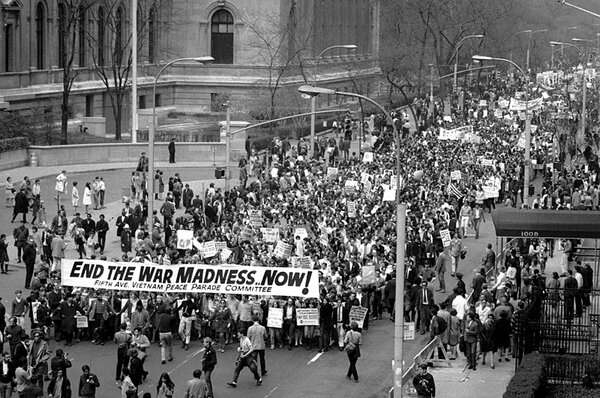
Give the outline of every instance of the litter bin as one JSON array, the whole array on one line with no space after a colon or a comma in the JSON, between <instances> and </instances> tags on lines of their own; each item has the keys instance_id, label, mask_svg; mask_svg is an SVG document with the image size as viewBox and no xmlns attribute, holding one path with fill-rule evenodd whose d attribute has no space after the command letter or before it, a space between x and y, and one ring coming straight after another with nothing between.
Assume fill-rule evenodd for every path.
<instances>
[{"instance_id":1,"label":"litter bin","mask_svg":"<svg viewBox=\"0 0 600 398\"><path fill-rule=\"evenodd\" d=\"M30 164L29 162L30 167L37 167L38 165L38 159L35 153L36 152L31 152L30 155Z\"/></svg>"}]
</instances>

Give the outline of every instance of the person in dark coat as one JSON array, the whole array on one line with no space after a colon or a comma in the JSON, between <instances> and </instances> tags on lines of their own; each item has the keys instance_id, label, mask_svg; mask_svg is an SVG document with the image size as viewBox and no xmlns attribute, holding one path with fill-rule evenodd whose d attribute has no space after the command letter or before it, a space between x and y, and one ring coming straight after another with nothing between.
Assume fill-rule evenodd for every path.
<instances>
[{"instance_id":1,"label":"person in dark coat","mask_svg":"<svg viewBox=\"0 0 600 398\"><path fill-rule=\"evenodd\" d=\"M23 250L23 261L26 267L25 286L26 290L30 288L31 280L33 276L34 269L36 258L36 249L34 241L33 236L29 236L26 244Z\"/></svg>"},{"instance_id":2,"label":"person in dark coat","mask_svg":"<svg viewBox=\"0 0 600 398\"><path fill-rule=\"evenodd\" d=\"M495 346L499 351L499 357L498 362L502 362L503 359L508 362L510 359L507 354L507 350L510 346L511 342L511 325L508 311L500 311L499 319L496 321L495 326L492 337Z\"/></svg>"},{"instance_id":3,"label":"person in dark coat","mask_svg":"<svg viewBox=\"0 0 600 398\"><path fill-rule=\"evenodd\" d=\"M384 300L386 304L390 318L393 321L395 318L395 311L396 289L396 275L393 271L391 275L392 278L386 283L384 296Z\"/></svg>"},{"instance_id":4,"label":"person in dark coat","mask_svg":"<svg viewBox=\"0 0 600 398\"><path fill-rule=\"evenodd\" d=\"M13 211L12 223L20 212L24 215L22 219L24 223L27 223L27 214L29 210L29 201L25 192L25 188L21 188L21 189L15 196L15 205Z\"/></svg>"},{"instance_id":5,"label":"person in dark coat","mask_svg":"<svg viewBox=\"0 0 600 398\"><path fill-rule=\"evenodd\" d=\"M56 375L50 382L48 386L47 393L48 391L49 396L58 396L58 392L60 389L60 398L71 398L72 391L71 390L71 386L70 382L62 370L58 370Z\"/></svg>"},{"instance_id":6,"label":"person in dark coat","mask_svg":"<svg viewBox=\"0 0 600 398\"><path fill-rule=\"evenodd\" d=\"M130 228L128 224L123 225L123 232L122 230L120 238L121 242L121 250L123 254L127 255L132 249L132 234Z\"/></svg>"},{"instance_id":7,"label":"person in dark coat","mask_svg":"<svg viewBox=\"0 0 600 398\"><path fill-rule=\"evenodd\" d=\"M319 352L329 351L330 341L331 335L335 324L334 311L332 304L330 302L328 297L325 297L321 303L320 312L320 318L319 322L320 330L320 339L319 337L320 346Z\"/></svg>"},{"instance_id":8,"label":"person in dark coat","mask_svg":"<svg viewBox=\"0 0 600 398\"><path fill-rule=\"evenodd\" d=\"M78 312L80 316L81 315L85 315L84 312L80 306L74 302L74 298L73 294L67 294L67 301L60 304L61 313L62 329L62 336L65 337L66 345L68 346L72 345L73 333L76 326L76 316Z\"/></svg>"},{"instance_id":9,"label":"person in dark coat","mask_svg":"<svg viewBox=\"0 0 600 398\"><path fill-rule=\"evenodd\" d=\"M172 138L168 145L169 157L169 163L176 163L175 160L175 140L176 139Z\"/></svg>"},{"instance_id":10,"label":"person in dark coat","mask_svg":"<svg viewBox=\"0 0 600 398\"><path fill-rule=\"evenodd\" d=\"M138 356L138 351L135 349L130 349L129 351L130 361L129 365L130 377L134 385L137 387L142 384L143 379L145 374L144 372L142 360Z\"/></svg>"},{"instance_id":11,"label":"person in dark coat","mask_svg":"<svg viewBox=\"0 0 600 398\"><path fill-rule=\"evenodd\" d=\"M8 245L6 242L6 234L1 234L0 237L0 270L2 274L7 274L9 257L8 256Z\"/></svg>"},{"instance_id":12,"label":"person in dark coat","mask_svg":"<svg viewBox=\"0 0 600 398\"><path fill-rule=\"evenodd\" d=\"M193 190L189 187L189 184L185 184L185 187L182 193L182 199L183 205L185 209L189 209L191 207L192 203L192 199L194 198L194 194Z\"/></svg>"},{"instance_id":13,"label":"person in dark coat","mask_svg":"<svg viewBox=\"0 0 600 398\"><path fill-rule=\"evenodd\" d=\"M13 233L13 237L15 241L14 245L17 247L18 255L18 263L21 263L22 252L27 242L27 238L29 237L29 230L25 226L26 221L22 221L21 226L14 229Z\"/></svg>"}]
</instances>

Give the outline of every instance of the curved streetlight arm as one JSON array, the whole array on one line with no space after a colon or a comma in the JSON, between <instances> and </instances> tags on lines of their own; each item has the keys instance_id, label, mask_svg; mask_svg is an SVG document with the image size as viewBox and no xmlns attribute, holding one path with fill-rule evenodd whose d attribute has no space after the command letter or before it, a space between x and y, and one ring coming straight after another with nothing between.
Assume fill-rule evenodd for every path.
<instances>
[{"instance_id":1,"label":"curved streetlight arm","mask_svg":"<svg viewBox=\"0 0 600 398\"><path fill-rule=\"evenodd\" d=\"M151 234L154 226L153 218L154 200L153 184L154 182L154 140L156 128L156 93L157 83L160 77L165 70L172 65L179 62L190 61L195 61L200 63L213 61L215 59L209 56L205 56L203 57L188 57L175 59L170 61L161 68L155 77L153 85L153 99L152 124L149 129L148 136L148 172L145 179L146 185L147 183L146 189L148 193L148 216L147 220L148 226L148 230Z\"/></svg>"},{"instance_id":2,"label":"curved streetlight arm","mask_svg":"<svg viewBox=\"0 0 600 398\"><path fill-rule=\"evenodd\" d=\"M334 45L326 48L319 53L316 58L315 61L313 77L313 85L317 86L316 85L317 79L317 68L320 60L325 53L331 50L336 49L344 48L350 50L354 50L358 47L357 46L353 44L350 44L346 45Z\"/></svg>"},{"instance_id":3,"label":"curved streetlight arm","mask_svg":"<svg viewBox=\"0 0 600 398\"><path fill-rule=\"evenodd\" d=\"M566 5L571 7L589 14L594 16L600 18L600 14L598 14L583 8L569 3L564 0L558 0L558 2L562 5Z\"/></svg>"},{"instance_id":4,"label":"curved streetlight arm","mask_svg":"<svg viewBox=\"0 0 600 398\"><path fill-rule=\"evenodd\" d=\"M474 35L469 35L462 38L458 43L453 54L453 58L455 59L454 65L454 69L453 76L454 74L453 83L453 91L456 91L457 85L458 65L459 51L461 47L463 42L467 39L472 38L482 38L486 37L482 34L478 34Z\"/></svg>"}]
</instances>

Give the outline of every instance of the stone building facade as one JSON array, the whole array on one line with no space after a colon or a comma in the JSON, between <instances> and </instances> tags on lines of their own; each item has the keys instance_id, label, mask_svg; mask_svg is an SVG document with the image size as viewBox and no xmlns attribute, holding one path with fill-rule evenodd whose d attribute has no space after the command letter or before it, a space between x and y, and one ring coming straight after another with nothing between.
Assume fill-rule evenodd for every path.
<instances>
[{"instance_id":1,"label":"stone building facade","mask_svg":"<svg viewBox=\"0 0 600 398\"><path fill-rule=\"evenodd\" d=\"M300 84L317 79L320 85L349 90L359 90L366 95L374 90L380 78L378 64L381 8L381 0L138 0L138 108L150 109L155 101L158 107L173 106L182 111L209 110L225 97L241 108L250 109L259 97L268 97L275 90L291 90ZM127 65L130 55L132 0L0 0L0 17L3 23L0 33L0 109L25 112L59 105L62 90L63 66L73 56L72 69L76 76L70 96L70 117L106 117L107 132L114 128L114 120L106 88L95 72L94 65L102 64L109 69L121 55L121 65ZM216 61L209 65L186 63L175 64L161 77L156 98L151 98L153 80L160 67L173 58L211 55ZM357 50L331 49L316 61L318 55L326 48L342 44L355 44ZM130 129L129 105L121 122L125 132ZM319 99L330 103L333 99Z\"/></svg>"}]
</instances>

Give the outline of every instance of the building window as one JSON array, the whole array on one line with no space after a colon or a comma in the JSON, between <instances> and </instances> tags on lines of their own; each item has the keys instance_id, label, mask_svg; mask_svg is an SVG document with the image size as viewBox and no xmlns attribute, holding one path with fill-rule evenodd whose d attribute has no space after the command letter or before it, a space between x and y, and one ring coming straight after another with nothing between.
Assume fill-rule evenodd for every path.
<instances>
[{"instance_id":1,"label":"building window","mask_svg":"<svg viewBox=\"0 0 600 398\"><path fill-rule=\"evenodd\" d=\"M36 24L36 65L37 69L44 69L45 38L45 11L44 4L40 2L37 4L36 11L36 16L35 20Z\"/></svg>"},{"instance_id":2,"label":"building window","mask_svg":"<svg viewBox=\"0 0 600 398\"><path fill-rule=\"evenodd\" d=\"M14 69L13 59L14 59L14 24L6 24L4 28L4 72L12 72Z\"/></svg>"},{"instance_id":3,"label":"building window","mask_svg":"<svg viewBox=\"0 0 600 398\"><path fill-rule=\"evenodd\" d=\"M93 115L93 99L94 101L93 95L90 94L85 96L85 113L86 117L92 117Z\"/></svg>"},{"instance_id":4,"label":"building window","mask_svg":"<svg viewBox=\"0 0 600 398\"><path fill-rule=\"evenodd\" d=\"M233 64L234 25L233 15L228 10L221 9L214 13L211 19L211 55L214 59L214 62L218 64Z\"/></svg>"},{"instance_id":5,"label":"building window","mask_svg":"<svg viewBox=\"0 0 600 398\"><path fill-rule=\"evenodd\" d=\"M155 93L154 103L157 108L161 106L161 95L162 94L158 93L156 95Z\"/></svg>"},{"instance_id":6,"label":"building window","mask_svg":"<svg viewBox=\"0 0 600 398\"><path fill-rule=\"evenodd\" d=\"M146 109L146 96L144 95L140 95L139 98L138 109Z\"/></svg>"},{"instance_id":7,"label":"building window","mask_svg":"<svg viewBox=\"0 0 600 398\"><path fill-rule=\"evenodd\" d=\"M83 68L86 64L86 16L84 7L79 7L78 12L78 48L79 66Z\"/></svg>"},{"instance_id":8,"label":"building window","mask_svg":"<svg viewBox=\"0 0 600 398\"><path fill-rule=\"evenodd\" d=\"M124 13L123 8L121 5L117 10L116 14L115 29L115 47L114 51L115 59L120 65L121 58L121 54L123 47L123 27Z\"/></svg>"},{"instance_id":9,"label":"building window","mask_svg":"<svg viewBox=\"0 0 600 398\"><path fill-rule=\"evenodd\" d=\"M151 63L156 63L156 55L157 33L157 11L154 5L150 10L149 14L148 27L148 61Z\"/></svg>"},{"instance_id":10,"label":"building window","mask_svg":"<svg viewBox=\"0 0 600 398\"><path fill-rule=\"evenodd\" d=\"M98 8L97 36L97 65L104 66L105 62L105 12L103 7Z\"/></svg>"},{"instance_id":11,"label":"building window","mask_svg":"<svg viewBox=\"0 0 600 398\"><path fill-rule=\"evenodd\" d=\"M64 68L66 55L65 49L66 27L66 8L63 2L58 4L58 64L59 68Z\"/></svg>"}]
</instances>

